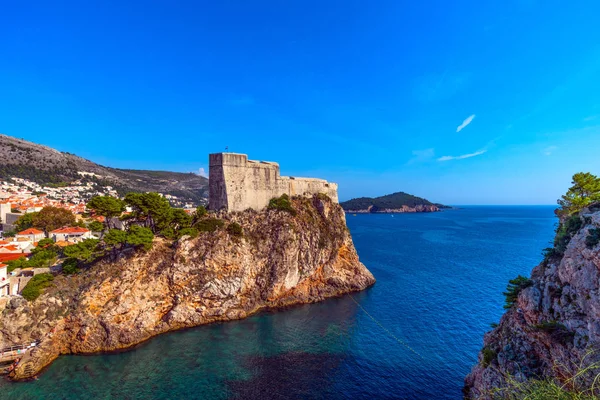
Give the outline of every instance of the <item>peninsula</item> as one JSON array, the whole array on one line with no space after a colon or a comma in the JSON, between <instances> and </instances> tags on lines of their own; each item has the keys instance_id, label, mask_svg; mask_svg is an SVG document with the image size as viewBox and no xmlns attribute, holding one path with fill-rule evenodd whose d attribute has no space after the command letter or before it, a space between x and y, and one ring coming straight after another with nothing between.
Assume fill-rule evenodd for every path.
<instances>
[{"instance_id":1,"label":"peninsula","mask_svg":"<svg viewBox=\"0 0 600 400\"><path fill-rule=\"evenodd\" d=\"M347 227L343 210L337 202L337 186L321 180L299 179L279 177L277 164L248 161L246 155L220 153L210 155L209 212L201 206L190 217L172 208L155 193L131 193L122 200L106 196L93 197L88 204L89 212L124 210L125 203L133 210L120 216L124 231L106 226L103 233L94 239L68 238L65 247L56 250L50 238L44 239L44 252L56 251L57 262L47 272L30 278L37 286L26 291L27 295L8 295L0 297L0 341L4 348L20 348L19 354L5 353L16 363L9 369L9 378L15 380L32 378L61 354L85 354L126 349L163 332L220 321L240 319L264 309L320 301L326 298L364 289L376 282L374 277L359 260Z\"/></svg>"},{"instance_id":2,"label":"peninsula","mask_svg":"<svg viewBox=\"0 0 600 400\"><path fill-rule=\"evenodd\" d=\"M402 213L425 212L435 212L448 207L440 204L435 204L425 199L402 192L396 192L396 193L374 198L367 197L357 198L340 203L344 210L349 213Z\"/></svg>"}]
</instances>

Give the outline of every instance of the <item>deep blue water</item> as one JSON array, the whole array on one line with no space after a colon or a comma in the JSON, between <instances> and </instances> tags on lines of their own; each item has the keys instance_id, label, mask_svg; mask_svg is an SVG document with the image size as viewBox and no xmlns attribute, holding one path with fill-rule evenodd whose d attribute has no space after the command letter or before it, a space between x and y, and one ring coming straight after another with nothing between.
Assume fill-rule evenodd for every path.
<instances>
[{"instance_id":1,"label":"deep blue water","mask_svg":"<svg viewBox=\"0 0 600 400\"><path fill-rule=\"evenodd\" d=\"M502 315L503 291L508 280L519 274L528 275L541 258L541 251L552 240L554 224L553 206L532 207L470 207L429 214L370 215L347 216L348 224L361 260L377 278L377 284L364 292L319 303L259 314L245 320L206 326L159 336L126 353L91 356L65 356L58 359L36 381L24 383L0 383L0 398L21 399L172 399L177 398L238 399L460 399L463 380L476 360L484 332Z\"/></svg>"}]
</instances>

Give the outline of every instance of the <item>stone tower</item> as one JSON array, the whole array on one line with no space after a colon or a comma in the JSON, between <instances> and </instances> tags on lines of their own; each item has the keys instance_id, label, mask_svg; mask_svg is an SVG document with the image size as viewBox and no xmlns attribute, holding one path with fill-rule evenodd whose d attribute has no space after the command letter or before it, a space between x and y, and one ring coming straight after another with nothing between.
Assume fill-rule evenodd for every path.
<instances>
[{"instance_id":1,"label":"stone tower","mask_svg":"<svg viewBox=\"0 0 600 400\"><path fill-rule=\"evenodd\" d=\"M209 208L213 210L242 211L249 208L259 210L265 208L271 199L286 194L290 196L298 195L309 196L319 193L323 193L329 196L334 202L338 202L337 189L337 184L331 183L321 179L308 178L280 177L279 164L271 162L248 160L247 155L234 153L215 153L209 155Z\"/></svg>"}]
</instances>

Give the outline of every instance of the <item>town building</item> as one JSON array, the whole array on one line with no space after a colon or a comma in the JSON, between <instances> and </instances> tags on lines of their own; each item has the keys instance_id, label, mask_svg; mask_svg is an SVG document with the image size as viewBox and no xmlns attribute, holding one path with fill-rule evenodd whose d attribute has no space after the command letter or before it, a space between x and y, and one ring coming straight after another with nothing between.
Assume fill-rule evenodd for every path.
<instances>
[{"instance_id":1,"label":"town building","mask_svg":"<svg viewBox=\"0 0 600 400\"><path fill-rule=\"evenodd\" d=\"M18 233L17 232L16 238L24 238L29 239L32 243L38 242L46 237L45 233L42 231L34 228L30 228L25 230Z\"/></svg>"},{"instance_id":2,"label":"town building","mask_svg":"<svg viewBox=\"0 0 600 400\"><path fill-rule=\"evenodd\" d=\"M50 232L50 237L56 242L62 241L71 242L78 242L87 239L92 238L92 235L89 229L80 227L65 227L63 228L57 229Z\"/></svg>"}]
</instances>

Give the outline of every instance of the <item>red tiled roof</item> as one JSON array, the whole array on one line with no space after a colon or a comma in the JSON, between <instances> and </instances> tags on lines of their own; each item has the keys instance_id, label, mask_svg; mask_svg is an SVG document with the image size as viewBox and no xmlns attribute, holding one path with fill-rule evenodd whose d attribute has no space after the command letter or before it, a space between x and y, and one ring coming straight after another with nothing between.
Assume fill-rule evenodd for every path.
<instances>
[{"instance_id":1,"label":"red tiled roof","mask_svg":"<svg viewBox=\"0 0 600 400\"><path fill-rule=\"evenodd\" d=\"M18 235L34 235L43 234L44 232L34 228L30 228L18 233Z\"/></svg>"},{"instance_id":2,"label":"red tiled roof","mask_svg":"<svg viewBox=\"0 0 600 400\"><path fill-rule=\"evenodd\" d=\"M83 233L90 232L88 229L80 227L63 227L65 228L60 228L53 231L51 231L51 233L56 234L66 234Z\"/></svg>"},{"instance_id":3,"label":"red tiled roof","mask_svg":"<svg viewBox=\"0 0 600 400\"><path fill-rule=\"evenodd\" d=\"M3 268L7 267L8 265L0 263L0 269Z\"/></svg>"},{"instance_id":4,"label":"red tiled roof","mask_svg":"<svg viewBox=\"0 0 600 400\"><path fill-rule=\"evenodd\" d=\"M22 257L26 257L30 255L30 253L15 253L11 254L0 254L0 262L4 262L9 261L16 260Z\"/></svg>"},{"instance_id":5,"label":"red tiled roof","mask_svg":"<svg viewBox=\"0 0 600 400\"><path fill-rule=\"evenodd\" d=\"M0 248L6 249L10 251L16 251L20 249L20 248L14 245L4 245L6 246L1 246Z\"/></svg>"}]
</instances>

